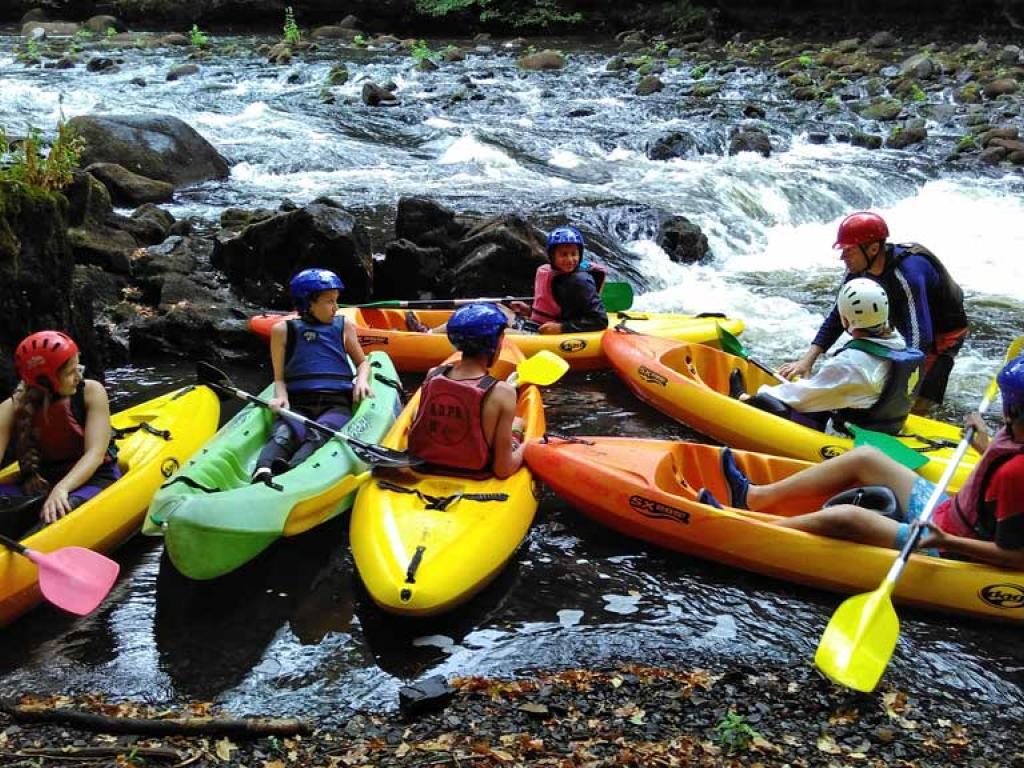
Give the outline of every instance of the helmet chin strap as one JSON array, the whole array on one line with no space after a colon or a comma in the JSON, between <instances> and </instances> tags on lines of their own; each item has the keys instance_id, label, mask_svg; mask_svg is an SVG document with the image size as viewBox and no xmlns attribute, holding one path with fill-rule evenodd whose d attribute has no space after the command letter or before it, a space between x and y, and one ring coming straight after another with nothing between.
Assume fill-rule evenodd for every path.
<instances>
[{"instance_id":1,"label":"helmet chin strap","mask_svg":"<svg viewBox=\"0 0 1024 768\"><path fill-rule=\"evenodd\" d=\"M870 273L873 266L883 252L884 248L879 241L875 241L879 243L879 247L874 256L869 256L867 251L863 245L859 246L864 254L867 266L865 272Z\"/></svg>"}]
</instances>

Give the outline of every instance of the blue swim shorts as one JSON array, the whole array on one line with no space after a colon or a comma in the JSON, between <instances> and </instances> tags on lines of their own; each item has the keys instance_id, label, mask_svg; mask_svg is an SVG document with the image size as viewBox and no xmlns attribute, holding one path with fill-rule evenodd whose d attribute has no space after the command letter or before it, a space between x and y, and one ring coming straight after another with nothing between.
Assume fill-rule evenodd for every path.
<instances>
[{"instance_id":1,"label":"blue swim shorts","mask_svg":"<svg viewBox=\"0 0 1024 768\"><path fill-rule=\"evenodd\" d=\"M909 537L913 521L920 516L936 486L926 479L919 477L915 480L910 496L908 508L905 512L904 520L909 522L904 522L900 524L893 543L893 548L901 550ZM941 557L940 551L934 549L920 550L925 554L936 557ZM949 498L947 494L942 494L939 499L938 505ZM927 526L923 535L927 535Z\"/></svg>"}]
</instances>

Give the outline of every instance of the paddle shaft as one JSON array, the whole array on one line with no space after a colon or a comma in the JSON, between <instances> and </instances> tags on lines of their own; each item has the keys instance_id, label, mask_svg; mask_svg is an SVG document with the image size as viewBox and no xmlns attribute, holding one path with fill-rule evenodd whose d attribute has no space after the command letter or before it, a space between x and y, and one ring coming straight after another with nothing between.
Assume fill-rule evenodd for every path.
<instances>
[{"instance_id":1,"label":"paddle shaft","mask_svg":"<svg viewBox=\"0 0 1024 768\"><path fill-rule=\"evenodd\" d=\"M3 535L0 535L0 543L19 554L26 555L28 551L27 548L18 542Z\"/></svg>"},{"instance_id":2,"label":"paddle shaft","mask_svg":"<svg viewBox=\"0 0 1024 768\"><path fill-rule=\"evenodd\" d=\"M464 299L436 299L414 300L387 300L363 304L343 306L368 309L376 308L411 309L415 308L426 309L452 309L475 303L510 303L515 301L532 302L535 298L531 296L521 297L499 297Z\"/></svg>"}]
</instances>

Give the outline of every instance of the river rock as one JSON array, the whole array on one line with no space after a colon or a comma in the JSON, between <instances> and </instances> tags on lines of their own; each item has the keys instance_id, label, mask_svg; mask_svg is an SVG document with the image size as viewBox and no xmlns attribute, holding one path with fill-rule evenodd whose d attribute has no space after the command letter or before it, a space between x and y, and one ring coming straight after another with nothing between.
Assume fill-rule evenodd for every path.
<instances>
[{"instance_id":1,"label":"river rock","mask_svg":"<svg viewBox=\"0 0 1024 768\"><path fill-rule=\"evenodd\" d=\"M985 84L983 91L985 95L990 98L994 98L1003 95L1016 93L1019 89L1019 84L1014 78L1001 78Z\"/></svg>"},{"instance_id":2,"label":"river rock","mask_svg":"<svg viewBox=\"0 0 1024 768\"><path fill-rule=\"evenodd\" d=\"M698 139L688 132L680 131L674 131L656 139L647 146L646 153L651 160L666 160L674 158L684 158L693 154L702 154L703 150Z\"/></svg>"},{"instance_id":3,"label":"river rock","mask_svg":"<svg viewBox=\"0 0 1024 768\"><path fill-rule=\"evenodd\" d=\"M868 120L886 121L895 120L903 109L903 103L897 99L889 98L884 98L875 101L863 107L859 110L861 117Z\"/></svg>"},{"instance_id":4,"label":"river rock","mask_svg":"<svg viewBox=\"0 0 1024 768\"><path fill-rule=\"evenodd\" d=\"M918 80L925 80L931 78L942 70L928 54L921 53L910 57L901 64L898 71L900 75L907 77L911 77Z\"/></svg>"},{"instance_id":5,"label":"river rock","mask_svg":"<svg viewBox=\"0 0 1024 768\"><path fill-rule=\"evenodd\" d=\"M244 295L263 304L282 306L289 305L284 287L295 272L306 267L320 267L337 272L345 285L345 298L352 303L366 301L370 297L373 269L368 236L363 226L336 201L323 196L296 210L280 212L268 219L247 226L240 230L222 230L216 237L211 263L225 272L232 283L240 287Z\"/></svg>"},{"instance_id":6,"label":"river rock","mask_svg":"<svg viewBox=\"0 0 1024 768\"><path fill-rule=\"evenodd\" d=\"M986 130L978 135L978 139L983 147L987 147L990 143L997 139L1002 139L1017 140L1019 137L1019 130L1015 127L1006 127L1002 128L997 128Z\"/></svg>"},{"instance_id":7,"label":"river rock","mask_svg":"<svg viewBox=\"0 0 1024 768\"><path fill-rule=\"evenodd\" d=\"M546 250L541 234L522 217L514 214L506 214L483 220L468 232L460 245L462 259L453 270L450 286L453 296L503 295L511 294L528 295L532 292L536 269L547 262Z\"/></svg>"},{"instance_id":8,"label":"river rock","mask_svg":"<svg viewBox=\"0 0 1024 768\"><path fill-rule=\"evenodd\" d=\"M668 254L672 261L685 264L691 264L703 260L709 253L708 239L699 226L684 216L675 216L662 224L657 240L659 246Z\"/></svg>"},{"instance_id":9,"label":"river rock","mask_svg":"<svg viewBox=\"0 0 1024 768\"><path fill-rule=\"evenodd\" d=\"M170 33L160 37L157 42L161 45L175 47L185 47L191 45L190 38L180 33Z\"/></svg>"},{"instance_id":10,"label":"river rock","mask_svg":"<svg viewBox=\"0 0 1024 768\"><path fill-rule=\"evenodd\" d=\"M397 96L389 90L371 81L368 81L362 84L361 97L363 103L369 106L394 106L398 104Z\"/></svg>"},{"instance_id":11,"label":"river rock","mask_svg":"<svg viewBox=\"0 0 1024 768\"><path fill-rule=\"evenodd\" d=\"M871 150L882 148L883 141L882 137L877 135L854 130L850 137L850 141L851 145Z\"/></svg>"},{"instance_id":12,"label":"river rock","mask_svg":"<svg viewBox=\"0 0 1024 768\"><path fill-rule=\"evenodd\" d=\"M869 38L866 43L866 47L870 49L890 49L898 46L898 41L892 31L884 30L876 33Z\"/></svg>"},{"instance_id":13,"label":"river rock","mask_svg":"<svg viewBox=\"0 0 1024 768\"><path fill-rule=\"evenodd\" d=\"M445 264L444 252L439 247L422 247L403 238L389 242L386 246L384 259L375 264L373 287L375 298L388 299L415 299L426 293L432 295L443 291L443 286L438 282Z\"/></svg>"},{"instance_id":14,"label":"river rock","mask_svg":"<svg viewBox=\"0 0 1024 768\"><path fill-rule=\"evenodd\" d=\"M161 243L171 234L177 222L173 215L152 203L146 203L138 208L128 217L119 217L118 227L130 233L140 245L146 246ZM186 219L182 224L188 224Z\"/></svg>"},{"instance_id":15,"label":"river rock","mask_svg":"<svg viewBox=\"0 0 1024 768\"><path fill-rule=\"evenodd\" d=\"M179 118L168 115L85 115L72 118L68 122L86 142L81 159L83 166L98 162L117 163L135 173L149 178L171 183L176 187L196 182L226 177L229 172L227 161L195 130Z\"/></svg>"},{"instance_id":16,"label":"river rock","mask_svg":"<svg viewBox=\"0 0 1024 768\"><path fill-rule=\"evenodd\" d=\"M539 70L560 69L565 66L565 59L564 55L557 51L548 49L536 53L530 54L520 57L517 61L517 66L521 69L535 71Z\"/></svg>"},{"instance_id":17,"label":"river rock","mask_svg":"<svg viewBox=\"0 0 1024 768\"><path fill-rule=\"evenodd\" d=\"M985 149L979 154L979 161L988 164L997 164L1003 160L1009 153L1005 147L997 146L993 146Z\"/></svg>"},{"instance_id":18,"label":"river rock","mask_svg":"<svg viewBox=\"0 0 1024 768\"><path fill-rule=\"evenodd\" d=\"M429 198L412 196L399 198L396 215L395 230L397 239L403 239L422 247L439 247L447 258L458 252L458 243L471 228L466 222L458 219L453 211Z\"/></svg>"},{"instance_id":19,"label":"river rock","mask_svg":"<svg viewBox=\"0 0 1024 768\"><path fill-rule=\"evenodd\" d=\"M44 21L30 21L22 26L21 32L22 36L27 37L33 36L38 38L41 35L35 30L42 30L42 37L46 38L51 37L69 37L74 35L81 28L79 24L72 22L68 22L56 21L52 22Z\"/></svg>"},{"instance_id":20,"label":"river rock","mask_svg":"<svg viewBox=\"0 0 1024 768\"><path fill-rule=\"evenodd\" d=\"M119 19L111 15L97 15L91 17L85 22L84 27L95 35L105 37L108 33L108 29L113 29L118 33L127 31L126 25Z\"/></svg>"},{"instance_id":21,"label":"river rock","mask_svg":"<svg viewBox=\"0 0 1024 768\"><path fill-rule=\"evenodd\" d=\"M172 184L148 178L134 173L115 163L93 163L84 169L101 181L110 193L112 201L115 205L136 206L145 203L166 202L172 199L174 188Z\"/></svg>"},{"instance_id":22,"label":"river rock","mask_svg":"<svg viewBox=\"0 0 1024 768\"><path fill-rule=\"evenodd\" d=\"M771 155L772 149L770 138L761 128L740 127L730 138L728 154L733 155L746 151L755 152L767 158Z\"/></svg>"},{"instance_id":23,"label":"river rock","mask_svg":"<svg viewBox=\"0 0 1024 768\"><path fill-rule=\"evenodd\" d=\"M200 67L196 64L192 63L187 63L171 68L166 74L165 79L168 81L174 81L196 74L200 71Z\"/></svg>"},{"instance_id":24,"label":"river rock","mask_svg":"<svg viewBox=\"0 0 1024 768\"><path fill-rule=\"evenodd\" d=\"M664 84L656 75L647 75L640 80L635 89L636 96L646 96L660 91L664 89Z\"/></svg>"},{"instance_id":25,"label":"river rock","mask_svg":"<svg viewBox=\"0 0 1024 768\"><path fill-rule=\"evenodd\" d=\"M312 30L311 36L316 39L352 40L361 33L357 29L350 27L345 27L338 25L328 25L316 27Z\"/></svg>"},{"instance_id":26,"label":"river rock","mask_svg":"<svg viewBox=\"0 0 1024 768\"><path fill-rule=\"evenodd\" d=\"M902 149L908 146L922 142L927 136L927 129L921 126L911 126L913 127L896 128L890 135L885 143L886 147L897 149Z\"/></svg>"}]
</instances>

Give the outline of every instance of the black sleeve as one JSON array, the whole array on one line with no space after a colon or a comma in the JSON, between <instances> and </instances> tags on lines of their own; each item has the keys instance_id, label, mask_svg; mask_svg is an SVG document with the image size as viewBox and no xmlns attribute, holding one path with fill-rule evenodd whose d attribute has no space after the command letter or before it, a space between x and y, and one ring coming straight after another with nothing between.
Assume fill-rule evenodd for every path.
<instances>
[{"instance_id":1,"label":"black sleeve","mask_svg":"<svg viewBox=\"0 0 1024 768\"><path fill-rule=\"evenodd\" d=\"M566 275L560 275L553 280L552 291L556 301L562 309L560 320L564 332L568 333L605 330L608 325L608 317L593 277L589 272L577 271Z\"/></svg>"}]
</instances>

